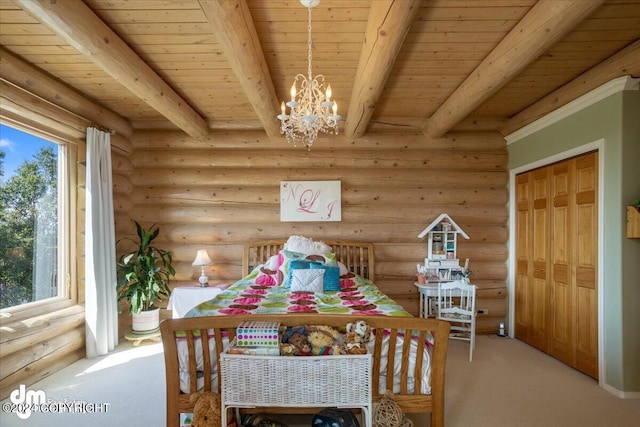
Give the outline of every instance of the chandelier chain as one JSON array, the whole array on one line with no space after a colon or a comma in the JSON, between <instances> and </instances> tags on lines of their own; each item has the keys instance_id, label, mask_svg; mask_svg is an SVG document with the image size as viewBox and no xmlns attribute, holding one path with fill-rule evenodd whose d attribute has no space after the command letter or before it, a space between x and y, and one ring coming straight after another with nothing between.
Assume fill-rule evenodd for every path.
<instances>
[{"instance_id":1,"label":"chandelier chain","mask_svg":"<svg viewBox=\"0 0 640 427\"><path fill-rule=\"evenodd\" d=\"M317 138L319 133L338 134L338 123L341 118L337 113L338 106L336 102L332 100L332 93L330 84L325 87L325 78L322 74L313 77L312 64L312 8L317 2L312 6L307 6L308 10L308 63L307 76L300 74L295 76L291 89L291 101L281 103L281 113L277 117L281 122L280 130L282 134L286 136L287 141L295 144L300 141L308 150ZM311 2L305 4L304 0L300 0L305 6ZM287 115L287 106L290 110Z\"/></svg>"},{"instance_id":2,"label":"chandelier chain","mask_svg":"<svg viewBox=\"0 0 640 427\"><path fill-rule=\"evenodd\" d=\"M310 80L312 77L312 8L308 6L308 76Z\"/></svg>"}]
</instances>

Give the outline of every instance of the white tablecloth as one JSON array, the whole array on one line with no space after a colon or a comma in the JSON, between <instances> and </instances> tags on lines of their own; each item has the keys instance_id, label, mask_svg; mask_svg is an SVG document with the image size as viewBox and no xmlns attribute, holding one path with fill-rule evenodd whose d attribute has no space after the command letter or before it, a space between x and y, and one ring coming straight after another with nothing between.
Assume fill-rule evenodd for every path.
<instances>
[{"instance_id":1,"label":"white tablecloth","mask_svg":"<svg viewBox=\"0 0 640 427\"><path fill-rule=\"evenodd\" d=\"M169 299L167 308L173 311L172 316L174 318L182 318L187 312L200 303L210 300L225 289L229 285L221 285L217 286L205 287L196 286L180 287L174 288Z\"/></svg>"}]
</instances>

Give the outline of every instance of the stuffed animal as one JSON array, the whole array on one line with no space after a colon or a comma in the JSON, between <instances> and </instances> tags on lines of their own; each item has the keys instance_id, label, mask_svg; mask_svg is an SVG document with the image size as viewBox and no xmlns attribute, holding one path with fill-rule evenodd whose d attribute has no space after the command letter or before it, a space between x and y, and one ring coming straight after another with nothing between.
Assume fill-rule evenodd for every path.
<instances>
[{"instance_id":1,"label":"stuffed animal","mask_svg":"<svg viewBox=\"0 0 640 427\"><path fill-rule=\"evenodd\" d=\"M283 356L295 356L298 350L293 343L282 343L280 346L280 354Z\"/></svg>"},{"instance_id":2,"label":"stuffed animal","mask_svg":"<svg viewBox=\"0 0 640 427\"><path fill-rule=\"evenodd\" d=\"M337 329L326 325L315 325L313 326L308 326L307 329L308 332L307 337L309 343L311 347L311 353L314 355L328 355L333 353L333 349L340 335Z\"/></svg>"},{"instance_id":3,"label":"stuffed animal","mask_svg":"<svg viewBox=\"0 0 640 427\"><path fill-rule=\"evenodd\" d=\"M334 354L366 354L368 351L368 345L373 339L370 327L368 325L364 320L359 320L352 323L348 323L346 326L346 332L342 343L340 343L334 347Z\"/></svg>"},{"instance_id":4,"label":"stuffed animal","mask_svg":"<svg viewBox=\"0 0 640 427\"><path fill-rule=\"evenodd\" d=\"M346 333L344 338L344 342L334 347L334 354L344 355L349 354L367 354L368 351L366 343L363 342L363 338L355 332L351 331Z\"/></svg>"},{"instance_id":5,"label":"stuffed animal","mask_svg":"<svg viewBox=\"0 0 640 427\"><path fill-rule=\"evenodd\" d=\"M190 401L194 406L193 417L191 423L191 427L221 427L221 403L219 394L212 392L199 392L191 394Z\"/></svg>"},{"instance_id":6,"label":"stuffed animal","mask_svg":"<svg viewBox=\"0 0 640 427\"><path fill-rule=\"evenodd\" d=\"M361 337L361 342L365 344L365 345L372 341L373 337L371 333L371 329L367 323L363 320L359 320L354 323L347 323L346 328L347 333L351 332L355 333Z\"/></svg>"},{"instance_id":7,"label":"stuffed animal","mask_svg":"<svg viewBox=\"0 0 640 427\"><path fill-rule=\"evenodd\" d=\"M295 332L288 337L287 343L294 345L295 350L293 355L299 355L301 356L306 355L310 355L311 351L307 336L299 332Z\"/></svg>"}]
</instances>

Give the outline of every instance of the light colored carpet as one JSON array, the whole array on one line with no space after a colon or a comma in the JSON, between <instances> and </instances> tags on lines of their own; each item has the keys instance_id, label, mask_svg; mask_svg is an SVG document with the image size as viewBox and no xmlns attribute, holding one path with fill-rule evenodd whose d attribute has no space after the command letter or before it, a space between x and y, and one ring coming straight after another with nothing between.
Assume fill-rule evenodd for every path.
<instances>
[{"instance_id":1,"label":"light colored carpet","mask_svg":"<svg viewBox=\"0 0 640 427\"><path fill-rule=\"evenodd\" d=\"M446 426L451 427L483 426L488 427L604 427L608 426L633 427L640 425L640 400L621 400L598 387L596 381L519 341L491 336L478 336L473 362L468 362L468 343L450 340L447 367L446 392ZM89 426L94 427L124 425L165 426L164 364L161 344L143 344L138 348L124 341L115 353L93 360L82 360L28 388L32 390L43 390L52 401L82 401L88 404L108 404L107 412L95 413L33 414L26 420L18 419L16 415L0 412L0 424L5 427L14 426ZM292 427L309 427L308 418L289 419ZM430 423L423 417L414 417L415 427L427 427Z\"/></svg>"}]
</instances>

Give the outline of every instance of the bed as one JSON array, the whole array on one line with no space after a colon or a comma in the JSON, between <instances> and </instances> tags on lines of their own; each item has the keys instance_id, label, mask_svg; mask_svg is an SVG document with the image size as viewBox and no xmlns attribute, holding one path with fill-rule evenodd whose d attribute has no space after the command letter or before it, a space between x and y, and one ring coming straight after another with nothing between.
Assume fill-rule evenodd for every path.
<instances>
[{"instance_id":1,"label":"bed","mask_svg":"<svg viewBox=\"0 0 640 427\"><path fill-rule=\"evenodd\" d=\"M188 312L185 317L197 317L222 315L311 313L369 315L384 315L396 317L412 317L405 309L378 289L374 283L374 271L375 263L373 244L350 241L328 241L322 242L331 253L325 261L339 270L339 284L331 291L318 293L310 292L293 292L293 286L284 286L292 272L287 267L309 255L294 250L284 250L284 241L269 240L246 244L244 249L242 271L245 276L220 293L215 299L201 304ZM260 266L266 266L281 254L285 254L274 268L280 272L278 280L260 272Z\"/></svg>"},{"instance_id":2,"label":"bed","mask_svg":"<svg viewBox=\"0 0 640 427\"><path fill-rule=\"evenodd\" d=\"M329 296L319 293L311 304L303 304L304 311L289 311L291 305L263 304L264 300L275 302L264 295L257 299L246 300L247 294L238 295L238 292L246 292L256 280L263 265L283 250L284 241L269 241L246 243L243 258L243 271L247 276L235 283L213 300L200 305L190 312L188 318L163 321L161 327L165 356L167 391L167 425L176 426L179 422L179 414L191 412L194 406L189 402L189 391L220 391L220 382L215 374L220 371L219 349L224 349L235 336L237 326L245 320L262 321L278 321L282 326L325 325L341 328L358 317L365 320L374 332L374 339L369 346L373 358L372 379L372 397L374 402L381 398L386 390L393 390L395 400L405 413L430 413L432 426L444 426L444 374L448 339L437 339L449 336L449 323L431 319L415 318L402 309L373 285L374 271L373 244L348 241L325 241L337 260L350 274L341 275L341 291ZM275 292L277 298L282 298L280 286L268 288L269 293ZM347 297L337 309L333 303L337 296ZM286 409L270 407L267 412L291 412L291 408ZM230 308L233 298L242 298L243 303ZM366 303L353 305L351 301L362 301ZM316 413L318 408L305 408ZM361 293L353 300L354 293ZM305 410L297 407L297 412Z\"/></svg>"}]
</instances>

